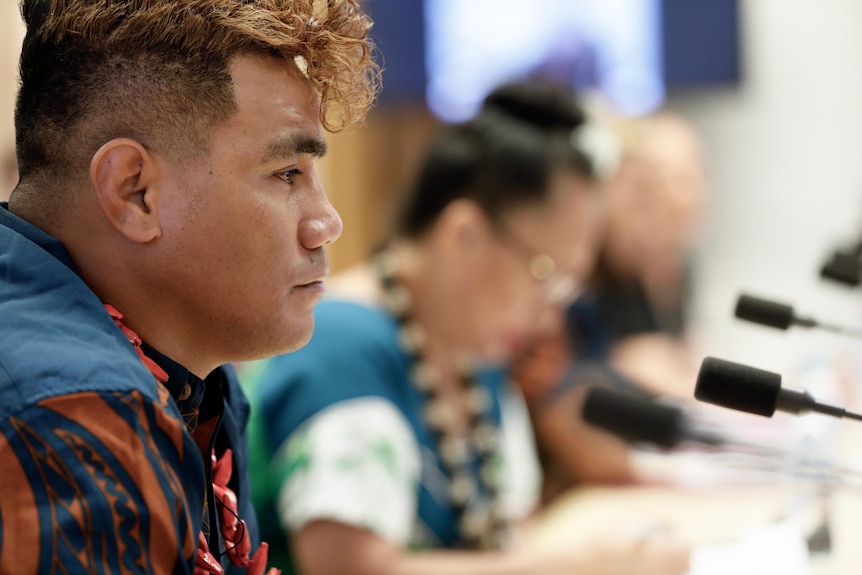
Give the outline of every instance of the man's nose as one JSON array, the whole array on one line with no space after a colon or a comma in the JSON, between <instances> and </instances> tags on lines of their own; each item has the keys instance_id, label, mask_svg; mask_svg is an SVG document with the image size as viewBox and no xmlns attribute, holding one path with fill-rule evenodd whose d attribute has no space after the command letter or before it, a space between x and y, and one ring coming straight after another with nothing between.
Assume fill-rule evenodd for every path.
<instances>
[{"instance_id":1,"label":"man's nose","mask_svg":"<svg viewBox=\"0 0 862 575\"><path fill-rule=\"evenodd\" d=\"M341 217L321 190L319 206L312 215L302 220L299 225L299 241L306 249L311 250L318 248L335 241L342 233L343 225Z\"/></svg>"}]
</instances>

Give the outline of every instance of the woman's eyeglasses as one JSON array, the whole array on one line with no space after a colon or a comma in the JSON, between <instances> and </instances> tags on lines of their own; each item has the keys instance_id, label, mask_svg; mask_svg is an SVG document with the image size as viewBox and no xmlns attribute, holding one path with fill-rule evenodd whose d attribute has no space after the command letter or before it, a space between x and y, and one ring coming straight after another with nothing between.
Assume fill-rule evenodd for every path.
<instances>
[{"instance_id":1,"label":"woman's eyeglasses","mask_svg":"<svg viewBox=\"0 0 862 575\"><path fill-rule=\"evenodd\" d=\"M496 227L498 235L505 245L518 252L519 257L525 260L529 274L542 286L545 295L549 302L562 305L572 303L580 293L581 289L580 282L570 273L562 271L555 260L550 256L537 250L521 236L508 228L498 225Z\"/></svg>"}]
</instances>

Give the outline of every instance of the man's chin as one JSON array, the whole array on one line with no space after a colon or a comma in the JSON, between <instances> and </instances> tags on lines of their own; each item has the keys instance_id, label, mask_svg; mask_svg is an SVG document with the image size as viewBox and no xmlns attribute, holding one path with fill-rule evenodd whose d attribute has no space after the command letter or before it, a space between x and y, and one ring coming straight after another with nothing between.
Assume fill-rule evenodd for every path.
<instances>
[{"instance_id":1,"label":"man's chin","mask_svg":"<svg viewBox=\"0 0 862 575\"><path fill-rule=\"evenodd\" d=\"M294 324L284 340L281 353L288 353L296 351L308 344L313 335L315 325L313 313L309 313L307 317L299 324Z\"/></svg>"},{"instance_id":2,"label":"man's chin","mask_svg":"<svg viewBox=\"0 0 862 575\"><path fill-rule=\"evenodd\" d=\"M301 335L296 338L288 345L288 349L281 353L288 353L296 351L307 345L311 339L313 333L313 329L309 329L307 332Z\"/></svg>"},{"instance_id":3,"label":"man's chin","mask_svg":"<svg viewBox=\"0 0 862 575\"><path fill-rule=\"evenodd\" d=\"M313 334L314 321L313 317L307 322L303 322L302 326L290 325L290 331L278 332L269 338L268 344L261 346L254 355L259 359L264 359L297 351L309 343Z\"/></svg>"}]
</instances>

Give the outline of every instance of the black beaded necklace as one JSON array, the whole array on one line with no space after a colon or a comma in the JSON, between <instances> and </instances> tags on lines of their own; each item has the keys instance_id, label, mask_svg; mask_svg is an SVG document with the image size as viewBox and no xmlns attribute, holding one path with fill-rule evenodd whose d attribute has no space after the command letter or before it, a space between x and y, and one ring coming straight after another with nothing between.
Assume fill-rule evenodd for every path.
<instances>
[{"instance_id":1,"label":"black beaded necklace","mask_svg":"<svg viewBox=\"0 0 862 575\"><path fill-rule=\"evenodd\" d=\"M384 247L375 254L373 263L383 291L383 307L397 320L399 327L399 345L413 360L409 379L424 398L423 420L435 436L438 458L449 479L449 498L457 513L462 546L469 549L497 549L504 545L507 535L506 523L501 512L499 494L499 429L491 417L492 399L488 390L477 381L473 370L468 367L459 368L460 391L463 395L470 414L469 420L470 430L466 437L459 436L454 429L454 410L438 393L441 378L439 369L427 361L424 351L426 331L412 316L412 295L398 279L398 263L394 253ZM478 482L473 467L478 459Z\"/></svg>"}]
</instances>

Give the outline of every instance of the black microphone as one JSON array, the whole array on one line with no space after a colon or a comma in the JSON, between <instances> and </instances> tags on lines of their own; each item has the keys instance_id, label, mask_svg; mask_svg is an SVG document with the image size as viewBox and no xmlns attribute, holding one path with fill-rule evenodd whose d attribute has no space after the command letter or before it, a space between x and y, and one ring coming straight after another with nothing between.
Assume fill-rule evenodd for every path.
<instances>
[{"instance_id":1,"label":"black microphone","mask_svg":"<svg viewBox=\"0 0 862 575\"><path fill-rule=\"evenodd\" d=\"M687 442L713 446L723 445L725 441L717 436L691 428L682 409L678 407L662 403L646 397L616 390L604 386L592 385L587 391L581 413L583 419L587 422L632 443L648 443L666 449L672 449Z\"/></svg>"},{"instance_id":2,"label":"black microphone","mask_svg":"<svg viewBox=\"0 0 862 575\"><path fill-rule=\"evenodd\" d=\"M781 375L775 373L712 357L708 357L703 360L697 378L694 396L697 400L732 409L767 417L771 417L776 410L798 415L814 412L841 418L848 418L862 421L862 415L847 411L843 408L818 402L809 392L781 388Z\"/></svg>"},{"instance_id":3,"label":"black microphone","mask_svg":"<svg viewBox=\"0 0 862 575\"><path fill-rule=\"evenodd\" d=\"M823 264L820 271L820 276L846 285L852 287L858 287L862 281L862 264L858 253L849 253L845 251L836 251L828 261Z\"/></svg>"},{"instance_id":4,"label":"black microphone","mask_svg":"<svg viewBox=\"0 0 862 575\"><path fill-rule=\"evenodd\" d=\"M787 304L772 301L742 293L738 298L734 314L737 318L782 330L786 330L793 325L808 328L814 327L836 333L853 337L862 337L862 330L824 323L809 317L796 316L793 307Z\"/></svg>"},{"instance_id":5,"label":"black microphone","mask_svg":"<svg viewBox=\"0 0 862 575\"><path fill-rule=\"evenodd\" d=\"M828 279L853 287L859 286L862 281L862 238L851 247L836 250L832 255L830 259L825 262L821 268L820 273L821 277Z\"/></svg>"},{"instance_id":6,"label":"black microphone","mask_svg":"<svg viewBox=\"0 0 862 575\"><path fill-rule=\"evenodd\" d=\"M728 436L714 434L694 428L682 408L660 402L644 395L620 391L600 385L589 385L580 414L583 420L632 444L649 444L668 452L683 446L704 446L711 457L720 457L719 462L724 466L774 473L791 473L798 478L809 478L845 486L862 481L862 471L797 458L780 448L768 445L753 443ZM761 401L739 402L746 406L765 402ZM861 417L844 412L847 417Z\"/></svg>"}]
</instances>

